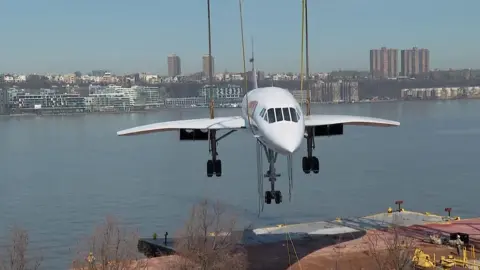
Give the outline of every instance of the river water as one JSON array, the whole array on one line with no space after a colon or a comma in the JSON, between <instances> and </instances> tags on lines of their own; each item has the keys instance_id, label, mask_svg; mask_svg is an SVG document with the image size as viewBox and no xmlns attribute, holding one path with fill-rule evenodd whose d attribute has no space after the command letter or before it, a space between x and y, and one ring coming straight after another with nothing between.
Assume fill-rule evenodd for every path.
<instances>
[{"instance_id":1,"label":"river water","mask_svg":"<svg viewBox=\"0 0 480 270\"><path fill-rule=\"evenodd\" d=\"M404 200L406 209L441 213L445 207L452 207L454 216L469 217L480 214L473 201L479 189L480 123L480 101L472 100L435 102L397 102L339 105L318 105L312 108L312 113L351 114L379 117L400 121L402 126L396 128L346 127L344 136L317 139L316 155L320 158L321 172L317 175L304 175L301 169L301 157L306 153L305 146L294 157L294 174L295 184L292 202L288 202L288 185L285 177L280 178L277 185L284 195L284 203L280 205L265 205L265 211L257 218L257 201L255 143L248 132L236 132L221 141L218 149L223 165L223 176L219 178L206 178L206 162L209 157L207 142L179 142L177 132L171 132L132 137L116 137L116 131L138 125L168 120L208 117L208 109L183 109L137 114L42 117L0 117L0 232L7 233L10 226L17 224L27 229L30 235L32 249L44 256L43 269L66 269L73 258L75 245L108 215L114 215L125 225L139 230L142 235L149 236L153 233L174 232L185 219L191 206L203 198L218 199L238 214L242 224L262 225L313 220L332 219L338 216L360 216L385 210L397 200ZM238 115L240 109L217 109L217 116ZM284 158L279 160L278 167L286 176L286 162Z\"/></svg>"}]
</instances>

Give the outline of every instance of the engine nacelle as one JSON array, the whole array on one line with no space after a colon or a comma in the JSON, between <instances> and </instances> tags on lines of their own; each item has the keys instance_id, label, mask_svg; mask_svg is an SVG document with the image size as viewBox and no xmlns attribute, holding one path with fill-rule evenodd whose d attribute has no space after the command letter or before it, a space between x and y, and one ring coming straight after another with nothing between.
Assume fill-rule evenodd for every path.
<instances>
[{"instance_id":1,"label":"engine nacelle","mask_svg":"<svg viewBox=\"0 0 480 270\"><path fill-rule=\"evenodd\" d=\"M315 137L326 136L343 135L343 124L333 124L331 125L325 125L315 126L314 129L314 135Z\"/></svg>"},{"instance_id":2,"label":"engine nacelle","mask_svg":"<svg viewBox=\"0 0 480 270\"><path fill-rule=\"evenodd\" d=\"M179 138L182 142L184 140L188 141L192 141L197 140L204 141L208 140L209 136L208 135L208 131L203 131L199 129L195 129L190 131L188 131L185 129L180 129L179 132Z\"/></svg>"}]
</instances>

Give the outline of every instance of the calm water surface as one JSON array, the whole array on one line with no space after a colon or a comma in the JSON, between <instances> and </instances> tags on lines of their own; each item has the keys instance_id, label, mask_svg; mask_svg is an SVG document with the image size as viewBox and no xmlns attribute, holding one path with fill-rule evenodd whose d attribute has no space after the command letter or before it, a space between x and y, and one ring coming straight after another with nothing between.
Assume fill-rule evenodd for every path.
<instances>
[{"instance_id":1,"label":"calm water surface","mask_svg":"<svg viewBox=\"0 0 480 270\"><path fill-rule=\"evenodd\" d=\"M243 223L258 226L270 224L334 218L338 216L360 216L384 210L400 199L405 201L405 208L439 213L446 207L452 207L455 215L466 217L479 215L478 207L472 202L479 190L480 118L480 101L466 101L389 103L315 106L312 113L353 114L386 118L402 122L400 128L346 127L344 136L317 139L316 153L321 163L321 172L317 175L304 175L301 169L301 157L306 153L305 146L295 155L294 168L295 183L293 201L277 205L266 205L261 217L257 218L255 143L250 134L238 131L220 142L219 153L223 163L223 178L206 178L206 162L209 157L207 142L179 142L177 133L173 132L134 137L116 137L116 131L134 126L161 121L209 116L207 109L172 110L145 114L113 115L92 115L61 117L30 117L0 118L0 232L6 232L11 225L18 224L29 230L33 249L40 249L44 259L44 269L65 269L73 258L76 243L92 230L106 215L114 215L127 225L140 230L143 235L150 235L154 232L175 231L188 214L190 206L203 198L218 199L240 214ZM285 177L281 177L276 185L287 197L288 187ZM218 116L239 115L239 109L216 110ZM286 161L282 157L277 167L286 174Z\"/></svg>"}]
</instances>

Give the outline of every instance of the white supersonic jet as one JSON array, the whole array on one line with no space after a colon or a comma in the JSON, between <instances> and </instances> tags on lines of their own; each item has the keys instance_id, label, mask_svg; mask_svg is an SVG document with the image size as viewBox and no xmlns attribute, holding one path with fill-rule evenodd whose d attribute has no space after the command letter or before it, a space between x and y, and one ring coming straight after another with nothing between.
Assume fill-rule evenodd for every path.
<instances>
[{"instance_id":1,"label":"white supersonic jet","mask_svg":"<svg viewBox=\"0 0 480 270\"><path fill-rule=\"evenodd\" d=\"M259 195L264 197L264 202L269 204L274 200L276 204L282 203L282 195L280 191L275 190L275 181L280 175L276 173L275 165L278 154L287 156L288 162L289 188L290 198L293 185L292 172L292 154L298 150L304 137L307 142L307 155L302 158L302 167L305 174L312 172L316 174L319 172L319 159L311 154L315 147L314 138L321 136L343 135L343 125L378 126L382 127L399 126L399 122L376 118L344 115L304 115L300 105L294 97L288 90L276 87L258 87L256 76L254 65L252 69L254 88L244 96L241 109L241 116L190 119L157 123L135 127L117 132L119 136L135 135L168 131L179 131L179 139L188 141L199 140L208 141L211 159L207 161L207 177L215 175L219 178L222 174L222 164L217 152L217 142L235 131L243 129L252 134L257 142L257 155L258 185ZM264 151L269 165L268 171L264 175L262 161L262 151ZM263 178L268 178L271 184L271 190L263 193ZM218 137L218 131L229 131ZM253 58L249 61L253 63Z\"/></svg>"}]
</instances>

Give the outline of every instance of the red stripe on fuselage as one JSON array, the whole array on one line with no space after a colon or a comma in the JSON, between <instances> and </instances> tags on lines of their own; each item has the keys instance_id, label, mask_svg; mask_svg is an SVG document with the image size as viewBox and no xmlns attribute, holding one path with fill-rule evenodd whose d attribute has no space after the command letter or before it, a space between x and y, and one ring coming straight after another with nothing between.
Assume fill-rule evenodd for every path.
<instances>
[{"instance_id":1,"label":"red stripe on fuselage","mask_svg":"<svg viewBox=\"0 0 480 270\"><path fill-rule=\"evenodd\" d=\"M258 104L258 102L256 101L250 101L248 104L248 108L247 112L250 117L252 117L255 110Z\"/></svg>"}]
</instances>

